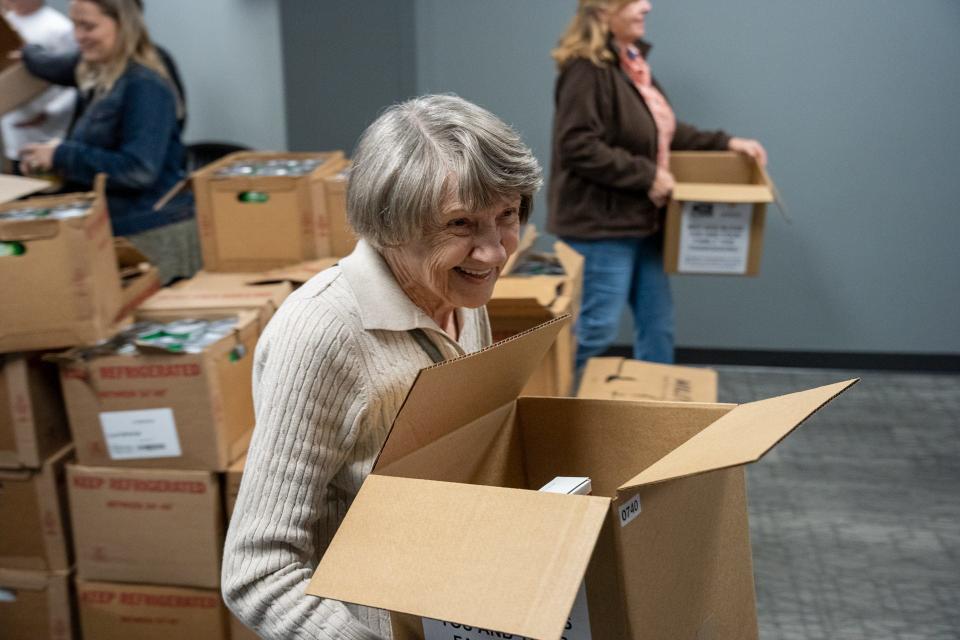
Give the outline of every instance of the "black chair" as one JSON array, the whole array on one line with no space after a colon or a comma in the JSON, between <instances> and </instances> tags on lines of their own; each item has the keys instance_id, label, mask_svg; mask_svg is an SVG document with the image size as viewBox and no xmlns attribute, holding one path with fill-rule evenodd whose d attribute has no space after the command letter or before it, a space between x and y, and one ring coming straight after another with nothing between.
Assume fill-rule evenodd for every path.
<instances>
[{"instance_id":1,"label":"black chair","mask_svg":"<svg viewBox=\"0 0 960 640\"><path fill-rule=\"evenodd\" d=\"M252 150L248 147L232 143L209 141L203 141L194 143L188 144L186 148L186 169L189 174L233 152Z\"/></svg>"}]
</instances>

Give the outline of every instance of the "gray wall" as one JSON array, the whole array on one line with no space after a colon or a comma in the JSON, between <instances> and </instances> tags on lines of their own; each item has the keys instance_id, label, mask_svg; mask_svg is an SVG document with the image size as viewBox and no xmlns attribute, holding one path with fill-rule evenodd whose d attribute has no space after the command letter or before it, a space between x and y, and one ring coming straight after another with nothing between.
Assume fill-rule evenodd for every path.
<instances>
[{"instance_id":1,"label":"gray wall","mask_svg":"<svg viewBox=\"0 0 960 640\"><path fill-rule=\"evenodd\" d=\"M415 94L414 21L413 0L366 0L362 3L307 0L284 0L281 6L289 135L289 147L294 150L318 150L341 149L351 152L359 135L384 107Z\"/></svg>"},{"instance_id":2,"label":"gray wall","mask_svg":"<svg viewBox=\"0 0 960 640\"><path fill-rule=\"evenodd\" d=\"M960 250L960 180L955 158L960 145L960 4L953 0L928 0L918 3L872 0L789 2L778 0L687 0L683 2L655 2L648 24L648 37L656 45L650 60L681 118L704 127L722 127L734 133L759 137L771 153L770 170L794 217L790 225L775 213L769 217L762 271L758 278L674 277L678 323L677 346L783 350L960 353ZM492 109L519 127L545 165L548 161L553 71L547 54L575 7L575 1L541 0L417 0L418 91L455 91ZM535 219L543 221L542 205Z\"/></svg>"},{"instance_id":3,"label":"gray wall","mask_svg":"<svg viewBox=\"0 0 960 640\"><path fill-rule=\"evenodd\" d=\"M188 101L188 122L185 141L215 140L238 143L260 149L284 149L286 145L286 124L279 7L275 0L145 0L145 16L153 39L171 52L177 63L185 84ZM49 5L66 12L69 2L65 0L50 0Z\"/></svg>"}]
</instances>

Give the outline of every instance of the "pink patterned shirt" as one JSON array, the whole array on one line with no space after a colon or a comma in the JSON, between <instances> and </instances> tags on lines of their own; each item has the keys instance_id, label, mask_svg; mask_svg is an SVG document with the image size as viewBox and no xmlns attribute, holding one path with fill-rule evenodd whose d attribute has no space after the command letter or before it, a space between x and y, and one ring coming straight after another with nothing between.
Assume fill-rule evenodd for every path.
<instances>
[{"instance_id":1,"label":"pink patterned shirt","mask_svg":"<svg viewBox=\"0 0 960 640\"><path fill-rule=\"evenodd\" d=\"M619 58L621 67L634 84L651 113L657 128L658 136L658 144L657 163L658 167L668 170L670 157L670 145L676 129L676 116L663 94L653 85L650 67L637 48L633 44L619 48Z\"/></svg>"}]
</instances>

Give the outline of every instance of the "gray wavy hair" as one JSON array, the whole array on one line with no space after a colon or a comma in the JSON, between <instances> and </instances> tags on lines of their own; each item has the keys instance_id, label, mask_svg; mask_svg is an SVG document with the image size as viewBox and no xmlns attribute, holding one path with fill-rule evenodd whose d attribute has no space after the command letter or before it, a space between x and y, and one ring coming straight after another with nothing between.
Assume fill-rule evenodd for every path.
<instances>
[{"instance_id":1,"label":"gray wavy hair","mask_svg":"<svg viewBox=\"0 0 960 640\"><path fill-rule=\"evenodd\" d=\"M492 113L455 95L426 95L390 107L365 130L354 153L347 194L347 215L350 223L359 235L378 248L403 245L425 232L440 219L443 207L454 197L469 211L484 209L508 197L521 196L520 220L525 223L532 210L533 196L542 184L542 172L537 160L515 131Z\"/></svg>"}]
</instances>

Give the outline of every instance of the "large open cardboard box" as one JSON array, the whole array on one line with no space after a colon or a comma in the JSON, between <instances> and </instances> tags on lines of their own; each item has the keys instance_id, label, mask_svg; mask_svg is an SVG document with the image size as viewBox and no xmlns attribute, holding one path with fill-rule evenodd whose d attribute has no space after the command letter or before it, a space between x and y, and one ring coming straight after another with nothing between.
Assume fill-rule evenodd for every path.
<instances>
[{"instance_id":1,"label":"large open cardboard box","mask_svg":"<svg viewBox=\"0 0 960 640\"><path fill-rule=\"evenodd\" d=\"M51 85L30 74L21 62L10 59L9 54L14 51L18 51L24 44L19 35L0 14L0 115L7 113L40 94Z\"/></svg>"},{"instance_id":2,"label":"large open cardboard box","mask_svg":"<svg viewBox=\"0 0 960 640\"><path fill-rule=\"evenodd\" d=\"M63 403L57 367L49 362L44 362L38 353L0 354L0 468L39 468L47 458L71 441Z\"/></svg>"},{"instance_id":3,"label":"large open cardboard box","mask_svg":"<svg viewBox=\"0 0 960 640\"><path fill-rule=\"evenodd\" d=\"M217 473L198 471L110 468L68 465L67 472L72 529L79 577L85 579L216 588L219 584L223 538L225 533L220 479Z\"/></svg>"},{"instance_id":4,"label":"large open cardboard box","mask_svg":"<svg viewBox=\"0 0 960 640\"><path fill-rule=\"evenodd\" d=\"M88 640L161 640L179 639L229 640L227 612L218 591L164 586L87 581L77 578L76 586L83 637Z\"/></svg>"},{"instance_id":5,"label":"large open cardboard box","mask_svg":"<svg viewBox=\"0 0 960 640\"><path fill-rule=\"evenodd\" d=\"M775 187L765 170L753 158L734 152L671 152L670 167L676 182L667 212L664 247L664 264L666 272L681 274L758 275L761 260L766 205L775 201Z\"/></svg>"},{"instance_id":6,"label":"large open cardboard box","mask_svg":"<svg viewBox=\"0 0 960 640\"><path fill-rule=\"evenodd\" d=\"M133 355L103 355L86 359L82 350L72 350L57 355L65 404L79 462L84 465L222 471L246 450L254 422L251 382L253 354L260 331L260 319L258 313L247 311L236 314L238 321L235 330L197 354L142 351ZM225 314L189 314L201 318L217 318Z\"/></svg>"},{"instance_id":7,"label":"large open cardboard box","mask_svg":"<svg viewBox=\"0 0 960 640\"><path fill-rule=\"evenodd\" d=\"M554 254L565 271L564 275L513 275L515 267L533 247L537 234L533 225L527 225L517 250L504 267L503 273L496 283L492 297L487 306L494 340L499 341L534 327L547 320L569 314L575 320L579 313L584 263L583 257L566 244L558 240L554 245ZM526 384L522 395L555 396L567 396L572 393L576 342L572 324L561 330L556 340Z\"/></svg>"},{"instance_id":8,"label":"large open cardboard box","mask_svg":"<svg viewBox=\"0 0 960 640\"><path fill-rule=\"evenodd\" d=\"M41 572L67 571L73 566L67 512L67 493L65 479L65 466L73 457L73 445L66 445L61 450L47 458L39 470L0 470L0 562L0 569Z\"/></svg>"},{"instance_id":9,"label":"large open cardboard box","mask_svg":"<svg viewBox=\"0 0 960 640\"><path fill-rule=\"evenodd\" d=\"M584 368L577 394L577 398L586 398L616 400L634 400L718 402L718 376L715 370L705 368L669 365L616 357L589 358Z\"/></svg>"},{"instance_id":10,"label":"large open cardboard box","mask_svg":"<svg viewBox=\"0 0 960 640\"><path fill-rule=\"evenodd\" d=\"M0 205L0 212L31 207L47 207L79 201L89 201L93 204L87 215L65 219L0 220L0 241L22 243L23 254L0 257L0 282L4 283L4 302L0 307L0 352L54 349L93 343L110 335L112 326L123 306L121 286L109 217L103 190L106 178L99 176L93 192L34 198Z\"/></svg>"},{"instance_id":11,"label":"large open cardboard box","mask_svg":"<svg viewBox=\"0 0 960 640\"><path fill-rule=\"evenodd\" d=\"M79 637L71 590L69 571L46 572L31 572L0 569L0 637L11 640L73 640Z\"/></svg>"},{"instance_id":12,"label":"large open cardboard box","mask_svg":"<svg viewBox=\"0 0 960 640\"><path fill-rule=\"evenodd\" d=\"M560 318L484 351L421 370L373 467L316 571L307 593L394 611L394 640L423 638L422 616L542 640L560 639L581 583L585 577L591 635L596 639L757 638L756 612L743 465L756 460L827 402L853 384L853 380L743 405L517 397L529 376L569 318ZM562 495L535 491L557 475L591 477L593 496Z\"/></svg>"},{"instance_id":13,"label":"large open cardboard box","mask_svg":"<svg viewBox=\"0 0 960 640\"><path fill-rule=\"evenodd\" d=\"M206 271L260 271L332 255L330 225L326 212L324 178L336 173L345 162L341 151L311 153L241 152L231 154L199 170L192 175L204 265ZM275 159L304 159L318 158L323 162L309 174L301 177L279 176L217 177L217 171L239 161L265 161Z\"/></svg>"}]
</instances>

